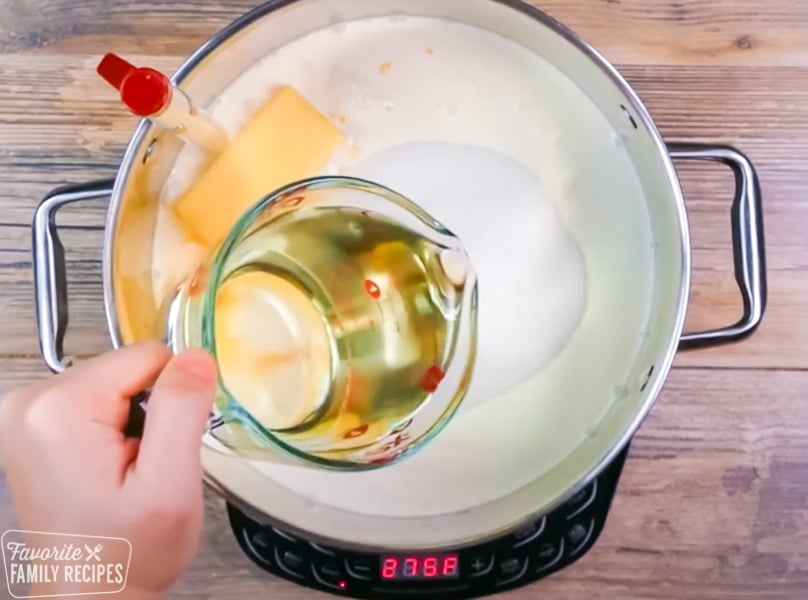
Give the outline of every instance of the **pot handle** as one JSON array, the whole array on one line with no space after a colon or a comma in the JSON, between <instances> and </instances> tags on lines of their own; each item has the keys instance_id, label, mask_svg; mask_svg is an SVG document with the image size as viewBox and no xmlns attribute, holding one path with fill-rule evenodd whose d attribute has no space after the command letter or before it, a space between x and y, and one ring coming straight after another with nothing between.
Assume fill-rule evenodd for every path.
<instances>
[{"instance_id":1,"label":"pot handle","mask_svg":"<svg viewBox=\"0 0 808 600\"><path fill-rule=\"evenodd\" d=\"M32 225L32 245L35 303L40 351L44 361L51 371L60 373L70 366L72 360L64 355L63 342L68 323L68 302L65 253L59 237L56 222L56 214L60 208L71 203L111 196L115 180L102 180L83 184L60 187L49 193L36 208Z\"/></svg>"},{"instance_id":2,"label":"pot handle","mask_svg":"<svg viewBox=\"0 0 808 600\"><path fill-rule=\"evenodd\" d=\"M756 171L750 160L740 151L731 146L687 143L670 143L667 148L673 160L702 160L719 162L729 167L735 175L735 190L731 213L731 222L735 277L743 300L743 317L733 325L708 331L685 334L680 341L680 349L685 350L716 346L739 341L751 335L761 323L767 303L767 291L763 220L760 185Z\"/></svg>"}]
</instances>

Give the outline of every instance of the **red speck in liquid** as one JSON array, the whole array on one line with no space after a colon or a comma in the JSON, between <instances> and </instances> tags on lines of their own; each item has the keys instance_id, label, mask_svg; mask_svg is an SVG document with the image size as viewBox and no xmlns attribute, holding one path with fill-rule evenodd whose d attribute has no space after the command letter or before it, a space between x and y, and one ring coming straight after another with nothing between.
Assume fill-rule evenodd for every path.
<instances>
[{"instance_id":1,"label":"red speck in liquid","mask_svg":"<svg viewBox=\"0 0 808 600\"><path fill-rule=\"evenodd\" d=\"M375 299L379 299L381 295L381 291L379 287L376 283L369 279L364 282L365 291L371 298Z\"/></svg>"},{"instance_id":2,"label":"red speck in liquid","mask_svg":"<svg viewBox=\"0 0 808 600\"><path fill-rule=\"evenodd\" d=\"M363 424L343 434L343 439L350 439L358 437L366 433L369 428L369 424Z\"/></svg>"},{"instance_id":3,"label":"red speck in liquid","mask_svg":"<svg viewBox=\"0 0 808 600\"><path fill-rule=\"evenodd\" d=\"M429 393L435 392L438 386L446 374L436 365L434 365L429 368L423 378L421 386L423 390Z\"/></svg>"},{"instance_id":4,"label":"red speck in liquid","mask_svg":"<svg viewBox=\"0 0 808 600\"><path fill-rule=\"evenodd\" d=\"M338 584L341 589L345 589L347 585L345 581L340 581L339 584Z\"/></svg>"}]
</instances>

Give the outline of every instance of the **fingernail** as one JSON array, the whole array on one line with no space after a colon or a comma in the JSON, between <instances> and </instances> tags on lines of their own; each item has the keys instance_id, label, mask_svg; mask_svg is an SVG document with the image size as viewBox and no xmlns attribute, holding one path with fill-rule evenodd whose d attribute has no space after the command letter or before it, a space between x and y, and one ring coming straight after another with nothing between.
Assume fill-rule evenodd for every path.
<instances>
[{"instance_id":1,"label":"fingernail","mask_svg":"<svg viewBox=\"0 0 808 600\"><path fill-rule=\"evenodd\" d=\"M208 381L214 381L217 375L215 363L209 353L200 349L192 349L185 352L177 356L175 360L179 363L177 367L181 370L198 378Z\"/></svg>"}]
</instances>

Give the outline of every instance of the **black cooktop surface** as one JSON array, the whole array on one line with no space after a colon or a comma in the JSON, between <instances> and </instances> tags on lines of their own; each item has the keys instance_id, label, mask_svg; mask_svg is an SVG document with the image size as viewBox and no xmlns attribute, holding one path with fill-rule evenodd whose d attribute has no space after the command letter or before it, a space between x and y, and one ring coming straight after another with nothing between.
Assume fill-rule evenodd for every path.
<instances>
[{"instance_id":1,"label":"black cooktop surface","mask_svg":"<svg viewBox=\"0 0 808 600\"><path fill-rule=\"evenodd\" d=\"M255 520L229 504L228 509L231 526L241 547L250 559L268 572L303 586L327 592L341 597L374 600L412 597L454 600L477 598L530 584L573 564L592 548L603 529L628 451L627 446L601 474L566 503L538 520L527 522L517 530L492 542L458 549L448 548L439 552L399 552L359 553L333 546L324 546Z\"/></svg>"}]
</instances>

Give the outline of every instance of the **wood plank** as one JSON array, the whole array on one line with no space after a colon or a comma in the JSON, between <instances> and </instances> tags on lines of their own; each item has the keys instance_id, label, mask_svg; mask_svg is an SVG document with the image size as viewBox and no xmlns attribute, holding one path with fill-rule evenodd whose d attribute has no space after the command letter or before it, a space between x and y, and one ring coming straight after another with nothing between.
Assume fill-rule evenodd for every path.
<instances>
[{"instance_id":1,"label":"wood plank","mask_svg":"<svg viewBox=\"0 0 808 600\"><path fill-rule=\"evenodd\" d=\"M530 0L537 6L563 23L600 50L612 61L627 64L687 64L765 66L790 65L808 66L805 30L808 19L808 4L791 0L773 0L763 3L752 0L658 0ZM80 3L55 0L6 0L0 11L0 53L69 54L83 52L103 53L112 48L127 54L188 55L217 31L258 3L254 1L165 3L156 0L127 3L122 0L86 0Z\"/></svg>"},{"instance_id":2,"label":"wood plank","mask_svg":"<svg viewBox=\"0 0 808 600\"><path fill-rule=\"evenodd\" d=\"M85 51L104 53L113 48L120 52L129 54L186 55L194 51L198 46L224 26L260 2L245 0L233 0L226 3L210 2L164 2L160 0L151 0L128 3L121 0L89 0L81 2L65 2L58 0L8 0L3 6L0 21L5 26L0 32L0 52L7 53L17 52L66 54Z\"/></svg>"},{"instance_id":3,"label":"wood plank","mask_svg":"<svg viewBox=\"0 0 808 600\"><path fill-rule=\"evenodd\" d=\"M799 599L808 585L808 440L808 413L802 408L808 385L808 372L712 370L681 368L674 370L655 408L636 436L607 526L595 549L575 566L543 582L501 598L559 597L568 600L634 598L677 600L687 598ZM270 577L246 561L228 529L220 500L210 492L207 497L206 529L196 560L169 598L242 598L263 596L288 599L325 598ZM0 384L0 388L39 377L40 367L36 360L19 360L17 369ZM13 519L8 511L0 511L0 531L12 527ZM0 505L8 498L8 491L0 480Z\"/></svg>"},{"instance_id":4,"label":"wood plank","mask_svg":"<svg viewBox=\"0 0 808 600\"><path fill-rule=\"evenodd\" d=\"M768 66L791 65L808 66L808 37L805 32L808 21L808 4L789 0L770 0L764 3L753 0L656 0L530 0L534 4L566 25L602 52L612 62L636 65L667 65L671 64Z\"/></svg>"}]
</instances>

